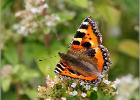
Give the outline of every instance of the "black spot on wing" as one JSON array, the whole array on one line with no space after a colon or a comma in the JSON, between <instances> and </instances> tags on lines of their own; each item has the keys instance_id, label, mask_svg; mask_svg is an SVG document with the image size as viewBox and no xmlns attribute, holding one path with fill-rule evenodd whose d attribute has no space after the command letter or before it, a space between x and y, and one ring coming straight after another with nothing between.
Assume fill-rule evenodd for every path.
<instances>
[{"instance_id":1,"label":"black spot on wing","mask_svg":"<svg viewBox=\"0 0 140 100\"><path fill-rule=\"evenodd\" d=\"M85 34L84 32L77 31L77 32L74 37L75 38L82 38L86 35Z\"/></svg>"},{"instance_id":2,"label":"black spot on wing","mask_svg":"<svg viewBox=\"0 0 140 100\"><path fill-rule=\"evenodd\" d=\"M88 25L84 24L83 23L80 27L80 29L88 29Z\"/></svg>"},{"instance_id":3,"label":"black spot on wing","mask_svg":"<svg viewBox=\"0 0 140 100\"><path fill-rule=\"evenodd\" d=\"M91 43L87 42L83 43L82 46L86 48L90 48L91 47Z\"/></svg>"},{"instance_id":4,"label":"black spot on wing","mask_svg":"<svg viewBox=\"0 0 140 100\"><path fill-rule=\"evenodd\" d=\"M92 26L93 32L93 34L94 32L97 37L99 44L102 44L102 36L98 29L98 27L95 22L92 18L93 17L89 16L85 18L83 22L87 22Z\"/></svg>"},{"instance_id":5,"label":"black spot on wing","mask_svg":"<svg viewBox=\"0 0 140 100\"><path fill-rule=\"evenodd\" d=\"M96 50L91 48L87 50L87 55L91 57L94 57L96 53L95 51Z\"/></svg>"},{"instance_id":6,"label":"black spot on wing","mask_svg":"<svg viewBox=\"0 0 140 100\"><path fill-rule=\"evenodd\" d=\"M72 44L75 45L80 45L80 42L78 41L73 41Z\"/></svg>"}]
</instances>

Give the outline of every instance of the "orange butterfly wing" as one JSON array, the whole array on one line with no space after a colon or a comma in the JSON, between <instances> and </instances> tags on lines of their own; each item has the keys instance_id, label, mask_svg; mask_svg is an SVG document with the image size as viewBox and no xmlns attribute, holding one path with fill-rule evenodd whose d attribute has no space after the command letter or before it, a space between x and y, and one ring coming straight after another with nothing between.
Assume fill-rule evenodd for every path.
<instances>
[{"instance_id":1,"label":"orange butterfly wing","mask_svg":"<svg viewBox=\"0 0 140 100\"><path fill-rule=\"evenodd\" d=\"M107 72L109 68L110 61L109 58L109 54L107 50L103 45L102 47L102 38L101 33L100 33L96 24L91 18L92 17L87 17L82 23L76 33L71 44L69 49L74 51L75 52L82 51L80 50L84 51L82 52L89 51L89 56L91 56L91 60L92 58L94 62L95 57L97 60L97 68L100 73L104 72L103 71ZM72 72L74 70L64 62L63 61L62 59L58 65L57 63L57 68L56 66L55 72L61 75L68 76L74 78L76 78L84 80L95 80L99 77L96 74L91 76L88 76L78 75ZM93 51L95 52L92 52Z\"/></svg>"},{"instance_id":2,"label":"orange butterfly wing","mask_svg":"<svg viewBox=\"0 0 140 100\"><path fill-rule=\"evenodd\" d=\"M79 50L85 48L83 49L88 48L86 49L92 48L96 50L96 53L94 57L97 59L98 59L98 70L101 72L103 68L103 66L105 61L104 60L103 54L101 48L98 46L102 44L102 36L98 29L97 25L96 24L91 18L92 17L87 17L82 23L76 33L73 39L71 46L71 48L77 50L75 49Z\"/></svg>"}]
</instances>

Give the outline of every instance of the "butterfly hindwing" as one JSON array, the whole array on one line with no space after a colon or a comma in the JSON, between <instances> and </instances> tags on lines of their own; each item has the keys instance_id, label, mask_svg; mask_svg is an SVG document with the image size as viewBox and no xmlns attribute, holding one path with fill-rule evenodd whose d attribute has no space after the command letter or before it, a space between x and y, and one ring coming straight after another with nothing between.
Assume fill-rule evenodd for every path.
<instances>
[{"instance_id":1,"label":"butterfly hindwing","mask_svg":"<svg viewBox=\"0 0 140 100\"><path fill-rule=\"evenodd\" d=\"M97 78L97 76L95 75L89 76L85 76L81 75L76 72L73 71L70 67L66 65L61 62L57 64L57 66L54 71L55 73L61 75L69 77L76 79L88 80L89 81L96 80ZM60 68L65 68L63 70Z\"/></svg>"}]
</instances>

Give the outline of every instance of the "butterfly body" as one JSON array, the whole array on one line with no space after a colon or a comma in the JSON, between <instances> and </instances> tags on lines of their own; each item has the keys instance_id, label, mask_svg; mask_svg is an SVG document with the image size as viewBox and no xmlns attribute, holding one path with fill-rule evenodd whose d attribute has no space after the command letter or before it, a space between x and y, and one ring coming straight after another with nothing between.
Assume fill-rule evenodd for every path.
<instances>
[{"instance_id":1,"label":"butterfly body","mask_svg":"<svg viewBox=\"0 0 140 100\"><path fill-rule=\"evenodd\" d=\"M83 80L88 81L95 81L100 80L101 77L103 73L107 73L109 66L111 62L110 61L108 50L102 45L102 38L101 34L98 30L96 23L90 18L92 17L87 17L82 23L75 34L73 39L67 52L65 53L59 53L59 55L61 59L56 68L55 69L55 73L59 74L60 75Z\"/></svg>"}]
</instances>

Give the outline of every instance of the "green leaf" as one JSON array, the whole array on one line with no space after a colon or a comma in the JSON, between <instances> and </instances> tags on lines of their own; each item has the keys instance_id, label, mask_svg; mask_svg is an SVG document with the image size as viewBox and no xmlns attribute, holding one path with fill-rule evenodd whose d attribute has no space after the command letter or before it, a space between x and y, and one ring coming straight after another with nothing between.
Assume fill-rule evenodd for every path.
<instances>
[{"instance_id":1,"label":"green leaf","mask_svg":"<svg viewBox=\"0 0 140 100\"><path fill-rule=\"evenodd\" d=\"M112 62L110 69L111 68L113 68L116 64L117 66L117 62L119 61L119 56L115 53L111 53L111 57L110 58Z\"/></svg>"},{"instance_id":2,"label":"green leaf","mask_svg":"<svg viewBox=\"0 0 140 100\"><path fill-rule=\"evenodd\" d=\"M24 55L24 57L25 63L30 64L33 60L34 59L42 58L46 56L47 52L47 50L44 45L43 45L39 43L26 43L24 47L24 52L25 50Z\"/></svg>"},{"instance_id":3,"label":"green leaf","mask_svg":"<svg viewBox=\"0 0 140 100\"><path fill-rule=\"evenodd\" d=\"M8 6L9 10L10 8L14 2L14 0L5 0L5 2L2 2L1 0L2 5L1 3L1 8L4 9L6 9Z\"/></svg>"},{"instance_id":4,"label":"green leaf","mask_svg":"<svg viewBox=\"0 0 140 100\"><path fill-rule=\"evenodd\" d=\"M2 93L2 100L16 100L16 95L15 91L9 91L5 93Z\"/></svg>"},{"instance_id":5,"label":"green leaf","mask_svg":"<svg viewBox=\"0 0 140 100\"><path fill-rule=\"evenodd\" d=\"M66 11L62 13L56 13L57 16L59 16L60 20L61 23L66 21L71 20L74 18L75 14L75 13L70 12Z\"/></svg>"},{"instance_id":6,"label":"green leaf","mask_svg":"<svg viewBox=\"0 0 140 100\"><path fill-rule=\"evenodd\" d=\"M18 62L18 57L16 47L14 45L10 45L6 47L4 51L4 56L9 62L9 63L13 64L17 64Z\"/></svg>"},{"instance_id":7,"label":"green leaf","mask_svg":"<svg viewBox=\"0 0 140 100\"><path fill-rule=\"evenodd\" d=\"M83 8L88 8L88 0L79 0L81 1L77 0L68 0L65 2L67 2L72 5L75 6L77 6Z\"/></svg>"},{"instance_id":8,"label":"green leaf","mask_svg":"<svg viewBox=\"0 0 140 100\"><path fill-rule=\"evenodd\" d=\"M56 57L52 58L50 57L54 55L47 55L49 56L45 55L49 58L51 59L47 59L42 61L36 61L38 66L40 70L43 74L44 75L46 76L49 75L52 77L54 76L54 68L58 61L58 57Z\"/></svg>"},{"instance_id":9,"label":"green leaf","mask_svg":"<svg viewBox=\"0 0 140 100\"><path fill-rule=\"evenodd\" d=\"M97 100L98 98L97 92L93 91L95 92L91 92L90 96L90 100Z\"/></svg>"},{"instance_id":10,"label":"green leaf","mask_svg":"<svg viewBox=\"0 0 140 100\"><path fill-rule=\"evenodd\" d=\"M34 79L32 78L36 78L40 76L40 74L35 70L31 69L24 65L20 64L16 65L15 65L13 69L14 79L16 81L28 81Z\"/></svg>"},{"instance_id":11,"label":"green leaf","mask_svg":"<svg viewBox=\"0 0 140 100\"><path fill-rule=\"evenodd\" d=\"M102 91L98 91L98 100L115 100L111 97L113 96L106 95L101 92ZM91 98L91 100L92 100L92 99ZM94 99L93 98L93 100L94 100Z\"/></svg>"},{"instance_id":12,"label":"green leaf","mask_svg":"<svg viewBox=\"0 0 140 100\"><path fill-rule=\"evenodd\" d=\"M58 52L62 52L66 49L64 48L66 47L62 46L63 45L58 42L55 42L51 44L52 47L48 49L48 53L43 55L45 56L41 59L45 58L44 59L43 61L36 61L39 68L42 73L46 76L47 75L51 75L49 76L54 77L55 73L54 75L54 69L59 60Z\"/></svg>"},{"instance_id":13,"label":"green leaf","mask_svg":"<svg viewBox=\"0 0 140 100\"><path fill-rule=\"evenodd\" d=\"M59 59L58 60L58 55L56 58L56 56L60 50L61 52L64 47L58 42L59 43L55 42L53 43L51 43L51 48L47 48L43 45L39 43L29 43L25 45L25 51L24 49L25 53L24 55L25 61L26 63L30 63L34 58L36 62L38 66L38 67L43 74L43 75L47 76L45 75L49 75L53 77L54 75L54 71L53 73L54 68L57 63Z\"/></svg>"},{"instance_id":14,"label":"green leaf","mask_svg":"<svg viewBox=\"0 0 140 100\"><path fill-rule=\"evenodd\" d=\"M34 90L36 89L26 88L24 91L24 92L30 99L31 100L37 100L36 95L37 97L37 91Z\"/></svg>"},{"instance_id":15,"label":"green leaf","mask_svg":"<svg viewBox=\"0 0 140 100\"><path fill-rule=\"evenodd\" d=\"M100 15L102 17L103 17L104 20L108 23L110 24L108 25L114 25L114 26L119 24L120 18L120 11L116 9L116 8L105 3L106 4L98 4L95 6L97 11Z\"/></svg>"},{"instance_id":16,"label":"green leaf","mask_svg":"<svg viewBox=\"0 0 140 100\"><path fill-rule=\"evenodd\" d=\"M67 100L80 100L80 98L76 96L71 96L67 97Z\"/></svg>"},{"instance_id":17,"label":"green leaf","mask_svg":"<svg viewBox=\"0 0 140 100\"><path fill-rule=\"evenodd\" d=\"M1 85L4 92L7 92L9 90L12 79L11 81L11 77L7 77L3 79Z\"/></svg>"},{"instance_id":18,"label":"green leaf","mask_svg":"<svg viewBox=\"0 0 140 100\"><path fill-rule=\"evenodd\" d=\"M132 40L124 40L122 41L121 41L118 47L118 50L123 53L124 53L132 57L139 58L139 44L136 42Z\"/></svg>"}]
</instances>

